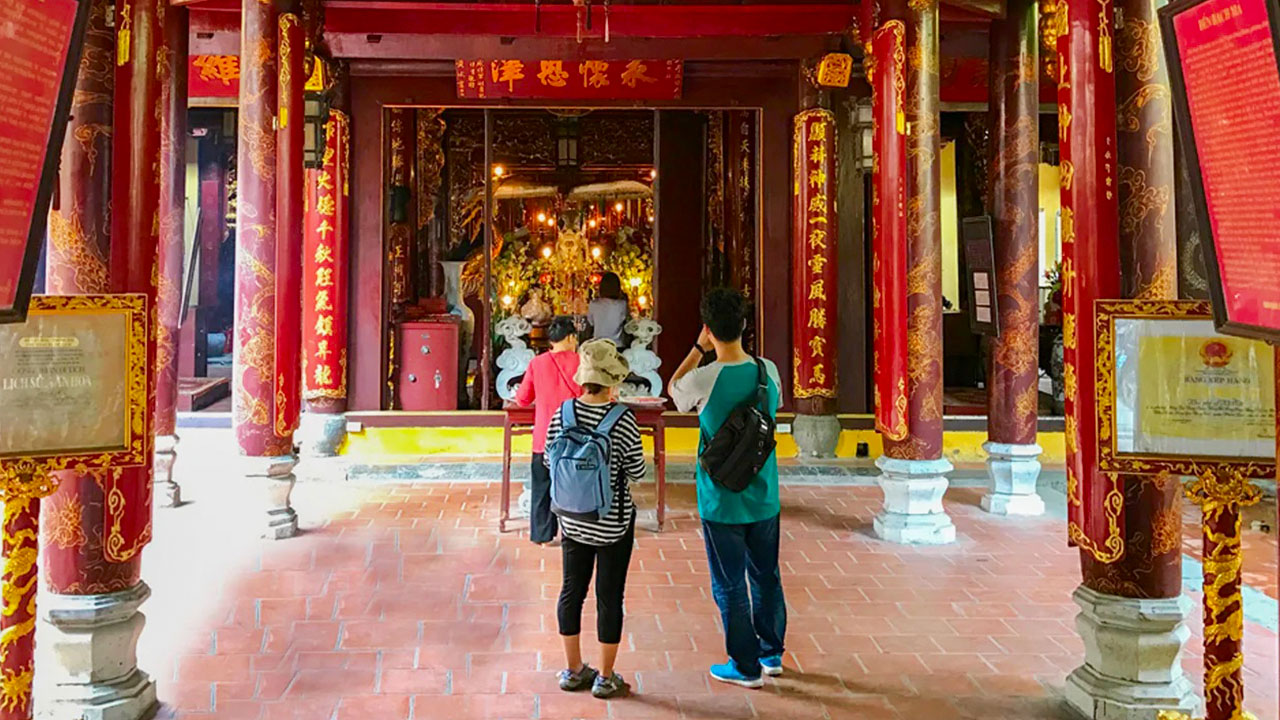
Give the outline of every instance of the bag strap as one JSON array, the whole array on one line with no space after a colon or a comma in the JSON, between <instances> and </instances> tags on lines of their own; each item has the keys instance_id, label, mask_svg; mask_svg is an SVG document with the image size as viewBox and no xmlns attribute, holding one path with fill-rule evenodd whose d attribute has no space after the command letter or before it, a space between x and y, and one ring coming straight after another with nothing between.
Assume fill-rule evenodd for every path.
<instances>
[{"instance_id":1,"label":"bag strap","mask_svg":"<svg viewBox=\"0 0 1280 720\"><path fill-rule=\"evenodd\" d=\"M571 388L576 385L567 377L554 355L549 355L548 359L553 366L555 367L557 372L561 379L565 382L566 386Z\"/></svg>"},{"instance_id":2,"label":"bag strap","mask_svg":"<svg viewBox=\"0 0 1280 720\"><path fill-rule=\"evenodd\" d=\"M596 432L608 437L616 423L626 414L628 407L622 403L615 403L596 428Z\"/></svg>"},{"instance_id":3,"label":"bag strap","mask_svg":"<svg viewBox=\"0 0 1280 720\"><path fill-rule=\"evenodd\" d=\"M561 409L561 424L562 432L572 427L577 427L577 421L573 398L563 402Z\"/></svg>"},{"instance_id":4,"label":"bag strap","mask_svg":"<svg viewBox=\"0 0 1280 720\"><path fill-rule=\"evenodd\" d=\"M757 389L756 402L759 406L760 411L767 414L768 392L768 380L767 371L763 362L759 357L754 357L758 372L757 379Z\"/></svg>"}]
</instances>

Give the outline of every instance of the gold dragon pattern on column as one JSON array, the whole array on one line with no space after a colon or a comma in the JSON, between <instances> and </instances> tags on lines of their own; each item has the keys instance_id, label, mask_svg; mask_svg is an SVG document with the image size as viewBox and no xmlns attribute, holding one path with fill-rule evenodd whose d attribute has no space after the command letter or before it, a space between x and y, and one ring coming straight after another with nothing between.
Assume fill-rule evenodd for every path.
<instances>
[{"instance_id":1,"label":"gold dragon pattern on column","mask_svg":"<svg viewBox=\"0 0 1280 720\"><path fill-rule=\"evenodd\" d=\"M1202 509L1204 595L1204 678L1205 720L1239 720L1243 718L1244 687L1242 642L1244 630L1244 614L1241 573L1241 508L1259 503L1262 492L1240 472L1222 473L1210 470L1201 475L1186 491L1187 496Z\"/></svg>"},{"instance_id":2,"label":"gold dragon pattern on column","mask_svg":"<svg viewBox=\"0 0 1280 720\"><path fill-rule=\"evenodd\" d=\"M907 261L908 439L886 443L886 453L895 459L930 460L941 458L943 427L940 182L939 11L937 0L910 0L906 14L907 38L907 77L905 103L908 163L907 230L908 257Z\"/></svg>"}]
</instances>

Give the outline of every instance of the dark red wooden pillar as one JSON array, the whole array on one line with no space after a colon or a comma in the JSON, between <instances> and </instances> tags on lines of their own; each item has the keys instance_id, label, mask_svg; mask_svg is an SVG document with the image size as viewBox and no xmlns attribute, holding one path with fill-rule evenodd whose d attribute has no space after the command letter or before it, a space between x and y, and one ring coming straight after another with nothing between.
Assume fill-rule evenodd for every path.
<instances>
[{"instance_id":1,"label":"dark red wooden pillar","mask_svg":"<svg viewBox=\"0 0 1280 720\"><path fill-rule=\"evenodd\" d=\"M163 52L166 62L160 65L161 81L160 239L156 318L157 322L156 395L155 407L156 419L155 488L159 503L166 508L181 503L180 487L172 478L177 445L176 418L178 391L178 357L179 327L182 310L185 244L187 104L188 9L182 6L172 6L165 11Z\"/></svg>"},{"instance_id":2,"label":"dark red wooden pillar","mask_svg":"<svg viewBox=\"0 0 1280 720\"><path fill-rule=\"evenodd\" d=\"M276 267L275 322L276 334L275 357L275 398L274 431L277 437L291 439L299 421L301 396L302 339L301 326L305 182L303 160L304 126L303 91L306 79L304 67L304 30L300 15L292 9L278 17L278 41L279 55L276 178Z\"/></svg>"},{"instance_id":3,"label":"dark red wooden pillar","mask_svg":"<svg viewBox=\"0 0 1280 720\"><path fill-rule=\"evenodd\" d=\"M235 344L233 372L233 424L243 461L243 475L265 483L268 497L266 535L275 539L296 535L298 518L288 502L294 480L293 423L289 413L289 396L277 393L286 387L278 344L280 328L278 315L285 307L294 307L280 297L288 286L289 269L279 262L277 185L281 168L278 163L276 122L280 65L277 47L281 33L275 4L244 0L241 15L241 77L238 123L238 164ZM301 53L300 45L289 50Z\"/></svg>"},{"instance_id":4,"label":"dark red wooden pillar","mask_svg":"<svg viewBox=\"0 0 1280 720\"><path fill-rule=\"evenodd\" d=\"M990 37L990 189L994 237L999 335L995 340L988 376L989 398L988 434L991 442L1012 445L1034 445L1036 441L1038 396L1038 357L1039 201L1038 197L1039 123L1038 17L1036 0L1011 0L1006 17L993 22Z\"/></svg>"},{"instance_id":5,"label":"dark red wooden pillar","mask_svg":"<svg viewBox=\"0 0 1280 720\"><path fill-rule=\"evenodd\" d=\"M160 232L161 192L159 168L161 164L161 126L157 119L161 109L161 84L156 60L164 46L165 3L161 0L142 0L129 3L126 13L115 14L118 44L115 85L112 201L111 292L146 293L150 317L154 317L156 305ZM154 372L149 374L148 385L147 435L152 437L146 466L107 473L101 481L105 492L112 501L108 503L106 557L119 563L135 557L151 537L151 457L154 446L156 384ZM148 346L148 368L156 368L158 325L152 324Z\"/></svg>"}]
</instances>

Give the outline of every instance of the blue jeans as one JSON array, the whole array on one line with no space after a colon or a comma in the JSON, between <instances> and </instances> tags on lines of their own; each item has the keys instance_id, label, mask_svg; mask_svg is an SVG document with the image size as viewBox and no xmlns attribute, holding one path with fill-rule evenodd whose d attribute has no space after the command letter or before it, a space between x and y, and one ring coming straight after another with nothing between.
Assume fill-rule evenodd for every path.
<instances>
[{"instance_id":1,"label":"blue jeans","mask_svg":"<svg viewBox=\"0 0 1280 720\"><path fill-rule=\"evenodd\" d=\"M724 524L703 520L703 526L711 578L712 594L720 610L725 631L727 652L738 670L746 677L755 678L761 675L760 658L783 654L786 625L786 609L779 567L779 515L767 520L746 524Z\"/></svg>"}]
</instances>

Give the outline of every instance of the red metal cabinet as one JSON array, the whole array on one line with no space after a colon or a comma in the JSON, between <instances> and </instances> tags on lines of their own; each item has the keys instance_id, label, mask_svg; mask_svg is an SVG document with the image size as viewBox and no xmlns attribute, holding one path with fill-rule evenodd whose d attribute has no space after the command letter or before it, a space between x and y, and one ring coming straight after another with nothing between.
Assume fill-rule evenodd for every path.
<instances>
[{"instance_id":1,"label":"red metal cabinet","mask_svg":"<svg viewBox=\"0 0 1280 720\"><path fill-rule=\"evenodd\" d=\"M438 320L402 323L399 328L399 381L400 409L408 411L451 411L457 409L459 356L459 323L451 315Z\"/></svg>"}]
</instances>

